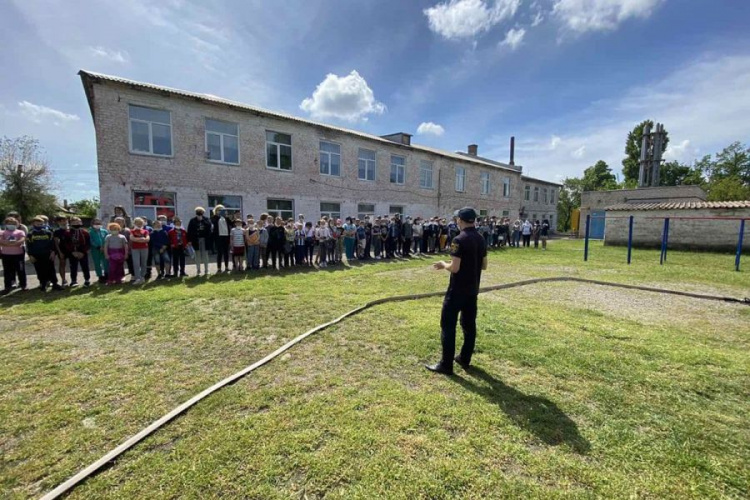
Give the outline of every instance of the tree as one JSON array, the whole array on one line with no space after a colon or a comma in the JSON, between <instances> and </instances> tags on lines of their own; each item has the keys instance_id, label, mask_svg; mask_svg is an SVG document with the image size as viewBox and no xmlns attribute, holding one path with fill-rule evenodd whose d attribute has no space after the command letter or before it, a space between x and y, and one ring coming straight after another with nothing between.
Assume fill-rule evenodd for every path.
<instances>
[{"instance_id":1,"label":"tree","mask_svg":"<svg viewBox=\"0 0 750 500\"><path fill-rule=\"evenodd\" d=\"M627 136L625 150L626 157L622 162L625 187L632 188L637 186L640 168L640 158L642 146L643 130L646 124L649 124L653 131L654 123L652 120L646 120L635 126ZM669 142L669 136L665 129L665 139L661 149L665 151Z\"/></svg>"},{"instance_id":2,"label":"tree","mask_svg":"<svg viewBox=\"0 0 750 500\"><path fill-rule=\"evenodd\" d=\"M599 160L596 164L584 170L581 186L581 191L596 191L617 189L618 186L616 178L611 169L605 161Z\"/></svg>"},{"instance_id":3,"label":"tree","mask_svg":"<svg viewBox=\"0 0 750 500\"><path fill-rule=\"evenodd\" d=\"M51 177L48 163L37 140L29 136L24 136L13 139L3 137L0 141L0 183L2 187L0 191L0 205L7 211L11 209L18 211L23 220L28 220L32 217L39 214L53 214L57 209L56 197L51 193Z\"/></svg>"},{"instance_id":4,"label":"tree","mask_svg":"<svg viewBox=\"0 0 750 500\"><path fill-rule=\"evenodd\" d=\"M724 148L720 153L715 154L715 160L710 166L708 174L709 180L713 182L732 177L737 179L746 186L750 186L750 148L749 148L737 141Z\"/></svg>"},{"instance_id":5,"label":"tree","mask_svg":"<svg viewBox=\"0 0 750 500\"><path fill-rule=\"evenodd\" d=\"M750 200L750 186L746 185L738 176L730 176L719 179L710 183L707 198L710 201L727 201Z\"/></svg>"},{"instance_id":6,"label":"tree","mask_svg":"<svg viewBox=\"0 0 750 500\"><path fill-rule=\"evenodd\" d=\"M561 189L557 206L557 212L558 230L565 232L569 230L571 226L571 218L573 210L580 207L582 187L582 180L578 178L566 178Z\"/></svg>"},{"instance_id":7,"label":"tree","mask_svg":"<svg viewBox=\"0 0 750 500\"><path fill-rule=\"evenodd\" d=\"M90 199L85 199L74 202L69 205L73 208L77 215L84 217L95 218L97 214L100 207L100 201L97 197Z\"/></svg>"},{"instance_id":8,"label":"tree","mask_svg":"<svg viewBox=\"0 0 750 500\"><path fill-rule=\"evenodd\" d=\"M660 171L660 185L665 186L692 185L698 185L703 184L704 180L702 174L702 169L699 167L692 167L682 164L677 161L671 161L662 165Z\"/></svg>"}]
</instances>

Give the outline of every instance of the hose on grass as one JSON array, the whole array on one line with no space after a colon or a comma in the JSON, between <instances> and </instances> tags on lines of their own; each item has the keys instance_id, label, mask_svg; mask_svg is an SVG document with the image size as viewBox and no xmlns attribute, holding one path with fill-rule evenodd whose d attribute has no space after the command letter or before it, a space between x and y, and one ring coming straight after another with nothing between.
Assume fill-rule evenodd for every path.
<instances>
[{"instance_id":1,"label":"hose on grass","mask_svg":"<svg viewBox=\"0 0 750 500\"><path fill-rule=\"evenodd\" d=\"M91 464L43 496L41 500L52 500L68 493L79 484L116 459L125 452L208 396L233 383L260 367L268 363L308 337L338 323L371 307L385 303L444 296L445 291L387 297L374 300L347 312L333 320L315 327L288 342L260 360L225 378L186 401L119 445ZM553 277L549 278L538 278L479 288L482 293L548 282L575 282L674 295L686 297L750 305L750 298L741 299L732 297L712 295L633 285L570 277Z\"/></svg>"}]
</instances>

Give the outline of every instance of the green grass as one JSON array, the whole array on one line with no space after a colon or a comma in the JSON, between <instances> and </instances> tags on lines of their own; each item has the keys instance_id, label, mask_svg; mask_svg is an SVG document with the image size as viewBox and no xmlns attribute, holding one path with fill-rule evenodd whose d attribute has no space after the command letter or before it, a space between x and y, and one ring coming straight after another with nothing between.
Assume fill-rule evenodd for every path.
<instances>
[{"instance_id":1,"label":"green grass","mask_svg":"<svg viewBox=\"0 0 750 500\"><path fill-rule=\"evenodd\" d=\"M420 366L439 354L439 299L381 305L311 338L288 353L203 402L129 452L109 468L77 488L71 497L361 498L634 497L712 498L741 497L750 490L750 399L750 307L561 282L481 295L476 369L450 378L430 374ZM69 291L55 296L36 293L7 297L0 327L0 496L12 498L39 496L203 388L253 362L313 326L377 297L445 289L447 274L429 270L429 258L301 273L185 280L181 283ZM634 251L632 266L625 265L625 249L592 245L590 261L583 264L581 242L554 241L549 251L509 250L493 253L484 285L536 277L565 275L742 297L750 295L749 272L734 272L732 255L670 252L667 266L658 266L658 251Z\"/></svg>"}]
</instances>

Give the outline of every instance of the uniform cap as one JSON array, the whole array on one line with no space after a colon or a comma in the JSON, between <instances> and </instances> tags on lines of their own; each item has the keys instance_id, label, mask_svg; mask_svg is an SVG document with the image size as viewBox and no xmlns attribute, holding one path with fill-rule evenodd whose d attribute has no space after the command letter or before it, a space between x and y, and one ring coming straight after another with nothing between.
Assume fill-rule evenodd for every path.
<instances>
[{"instance_id":1,"label":"uniform cap","mask_svg":"<svg viewBox=\"0 0 750 500\"><path fill-rule=\"evenodd\" d=\"M468 207L465 207L456 211L453 215L458 217L462 220L469 223L473 223L477 217L476 211L472 208Z\"/></svg>"}]
</instances>

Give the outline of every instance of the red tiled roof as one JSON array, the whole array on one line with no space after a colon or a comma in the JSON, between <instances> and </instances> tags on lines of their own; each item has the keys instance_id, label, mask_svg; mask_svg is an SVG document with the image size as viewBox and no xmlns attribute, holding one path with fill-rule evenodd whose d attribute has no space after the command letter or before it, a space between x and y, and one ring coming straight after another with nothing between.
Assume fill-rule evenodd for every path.
<instances>
[{"instance_id":1,"label":"red tiled roof","mask_svg":"<svg viewBox=\"0 0 750 500\"><path fill-rule=\"evenodd\" d=\"M605 208L606 211L638 211L661 210L681 210L704 209L739 209L746 208L750 209L750 200L742 201L702 201L680 202L639 203L623 203L610 206Z\"/></svg>"}]
</instances>

